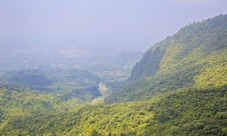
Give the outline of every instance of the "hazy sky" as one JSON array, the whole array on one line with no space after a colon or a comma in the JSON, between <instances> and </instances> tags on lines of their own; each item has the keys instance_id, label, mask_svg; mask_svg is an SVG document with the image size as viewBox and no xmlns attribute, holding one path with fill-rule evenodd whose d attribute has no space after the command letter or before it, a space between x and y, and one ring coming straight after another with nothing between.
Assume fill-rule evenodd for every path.
<instances>
[{"instance_id":1,"label":"hazy sky","mask_svg":"<svg viewBox=\"0 0 227 136\"><path fill-rule=\"evenodd\" d=\"M169 36L174 34L182 27L190 23L213 17L216 15L227 13L227 0L63 0L0 0L0 46L8 46L12 45L20 47L25 46L45 45L46 46L74 46L80 48L84 47L91 48L96 48L109 47L117 49L140 50L146 50L155 43Z\"/></svg>"}]
</instances>

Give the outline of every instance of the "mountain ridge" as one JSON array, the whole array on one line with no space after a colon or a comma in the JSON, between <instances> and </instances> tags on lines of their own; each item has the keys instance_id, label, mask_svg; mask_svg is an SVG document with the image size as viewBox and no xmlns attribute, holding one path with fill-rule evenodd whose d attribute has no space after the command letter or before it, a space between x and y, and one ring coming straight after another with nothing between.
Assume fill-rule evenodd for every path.
<instances>
[{"instance_id":1,"label":"mountain ridge","mask_svg":"<svg viewBox=\"0 0 227 136\"><path fill-rule=\"evenodd\" d=\"M96 105L86 104L80 107L75 107L73 100L69 103L69 109L65 107L68 101L59 102L55 97L39 94L39 97L35 97L36 101L21 103L19 106L24 107L43 107L42 111L32 108L36 113L15 115L12 111L13 106L18 106L12 99L10 92L16 97L20 91L24 92L28 91L32 96L36 93L26 89L11 86L9 87L0 87L0 97L4 98L0 102L5 108L0 107L0 135L35 135L90 136L144 136L157 135L164 136L172 135L176 136L189 135L213 136L214 135L227 136L227 130L227 58L227 15L219 15L214 18L191 24L181 29L174 35L152 46L144 55L141 61L137 63L133 69L131 78L125 82L123 86L105 99L105 104L98 104ZM54 105L57 112L48 111L50 103ZM69 77L74 72L66 72ZM12 105L8 109L7 104ZM15 99L20 101L21 98ZM16 108L17 111L22 109Z\"/></svg>"},{"instance_id":2,"label":"mountain ridge","mask_svg":"<svg viewBox=\"0 0 227 136\"><path fill-rule=\"evenodd\" d=\"M175 35L171 36L166 39L162 41L157 43L153 46L147 50L140 62L139 62L133 67L130 78L125 85L121 88L115 91L112 96L106 98L105 102L108 103L129 101L143 99L143 97L151 96L157 93L162 93L167 91L176 90L183 88L195 88L199 89L198 85L205 81L205 79L202 81L201 75L209 81L208 76L203 75L203 70L208 70L212 65L213 70L217 75L211 77L215 80L220 77L222 77L223 83L220 84L226 85L226 81L223 78L227 76L225 72L223 77L215 72L216 67L218 67L220 71L224 70L226 67L226 61L227 61L225 57L227 49L227 15L219 15L212 19L208 19L200 22L191 24L186 26L178 31Z\"/></svg>"}]
</instances>

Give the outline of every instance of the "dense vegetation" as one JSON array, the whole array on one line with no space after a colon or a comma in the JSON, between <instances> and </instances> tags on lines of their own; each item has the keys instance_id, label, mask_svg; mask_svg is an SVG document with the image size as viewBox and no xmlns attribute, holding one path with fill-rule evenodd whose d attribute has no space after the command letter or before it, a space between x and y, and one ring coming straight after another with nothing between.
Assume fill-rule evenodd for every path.
<instances>
[{"instance_id":1,"label":"dense vegetation","mask_svg":"<svg viewBox=\"0 0 227 136\"><path fill-rule=\"evenodd\" d=\"M51 93L56 95L60 95L62 97L66 100L72 98L72 97L77 98L83 101L90 101L94 98L101 96L100 91L99 93L98 86L100 81L99 77L87 71L74 68L72 69L67 70L61 69L52 69L44 71L41 71L33 69L17 70L8 72L0 77L0 80L2 84L14 85L18 85L30 88L30 89L46 93Z\"/></svg>"},{"instance_id":2,"label":"dense vegetation","mask_svg":"<svg viewBox=\"0 0 227 136\"><path fill-rule=\"evenodd\" d=\"M227 75L226 71L227 67L227 15L219 15L212 19L205 20L197 23L194 23L183 28L176 34L152 46L144 55L141 61L139 62L133 67L130 78L125 85L108 98L106 99L106 103L121 102L143 99L147 96L151 96L158 93L177 90L181 88L206 89L215 89L226 85L227 81Z\"/></svg>"},{"instance_id":3,"label":"dense vegetation","mask_svg":"<svg viewBox=\"0 0 227 136\"><path fill-rule=\"evenodd\" d=\"M8 115L9 114L17 115L30 114L37 114L46 112L59 111L70 110L70 108L75 108L80 106L81 105L78 105L85 101L83 101L75 97L65 98L67 96L57 94L45 93L38 91L31 90L27 88L17 86L1 85L0 90L0 110Z\"/></svg>"},{"instance_id":4,"label":"dense vegetation","mask_svg":"<svg viewBox=\"0 0 227 136\"><path fill-rule=\"evenodd\" d=\"M147 101L139 101L115 104L107 105L99 105L95 106L87 105L81 108L68 112L47 113L28 115L11 115L9 119L3 124L0 129L1 135L53 135L66 135L85 136L95 134L103 136L128 136L139 135L143 136L152 135L180 135L178 136L187 135L218 135L223 136L227 135L227 101L226 90L219 89L221 90L203 90L199 91L195 90L180 90L176 92L170 92L163 95L160 95Z\"/></svg>"},{"instance_id":5,"label":"dense vegetation","mask_svg":"<svg viewBox=\"0 0 227 136\"><path fill-rule=\"evenodd\" d=\"M65 70L56 69L43 72L32 70L18 71L10 72L1 78L2 82L8 85L1 85L0 90L0 135L47 135L54 136L58 135L93 136L160 136L177 135L175 136L190 135L199 135L203 136L216 135L224 136L227 134L227 47L227 15L219 15L214 18L191 24L183 28L176 34L152 46L144 55L141 61L136 64L133 68L130 79L126 81L122 87L115 91L105 101L106 105L101 103L94 105L85 102L83 105L74 105L83 99L90 100L96 95L92 92L98 88L89 89L91 85L98 84L100 80L113 82L117 76L111 77L111 71L116 71L118 67L114 67L107 72L107 77L101 75L102 68L107 65L88 70L97 74L99 77L86 71L81 71L77 69ZM50 91L42 91L32 88L37 86L50 89ZM79 92L85 92L86 96L77 98ZM72 89L72 84L76 84L77 88ZM68 89L70 90L67 94L63 91ZM18 82L18 86L14 85Z\"/></svg>"}]
</instances>

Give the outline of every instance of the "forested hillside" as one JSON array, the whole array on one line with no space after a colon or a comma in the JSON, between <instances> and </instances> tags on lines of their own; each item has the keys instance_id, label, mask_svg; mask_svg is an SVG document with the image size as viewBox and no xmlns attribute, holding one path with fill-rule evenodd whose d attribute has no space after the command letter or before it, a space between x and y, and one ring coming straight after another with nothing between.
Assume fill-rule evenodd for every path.
<instances>
[{"instance_id":1,"label":"forested hillside","mask_svg":"<svg viewBox=\"0 0 227 136\"><path fill-rule=\"evenodd\" d=\"M131 73L131 77L124 86L116 91L109 97L105 101L106 103L121 102L144 99L146 97L150 97L159 93L163 93L167 91L175 91L173 90L192 88L198 90L211 89L226 88L227 82L227 57L226 59L227 51L227 15L219 15L214 18L195 23L188 25L181 29L174 35L152 46L144 55L141 61L134 66Z\"/></svg>"},{"instance_id":2,"label":"forested hillside","mask_svg":"<svg viewBox=\"0 0 227 136\"><path fill-rule=\"evenodd\" d=\"M10 72L2 76L1 82L5 84L0 86L0 135L6 136L25 135L74 136L177 136L215 136L227 136L227 38L227 15L220 15L213 18L190 24L181 29L177 33L154 45L145 53L141 61L134 66L131 73L131 77L124 83L122 87L114 91L109 97L105 98L105 103L100 103L93 105L90 103L84 103L81 105L74 105L80 101L88 101L100 95L88 90L90 86L99 84L100 76L94 75L87 71L75 69L68 70L54 69L42 72L34 70L16 71ZM98 70L90 68L89 70L97 74L103 70L97 66ZM46 88L47 90L42 91L33 87ZM101 78L110 81L109 77L103 77ZM70 92L64 93L69 88ZM113 68L114 72L118 68Z\"/></svg>"},{"instance_id":3,"label":"forested hillside","mask_svg":"<svg viewBox=\"0 0 227 136\"><path fill-rule=\"evenodd\" d=\"M100 91L99 93L98 87L100 80L98 76L91 73L85 70L80 70L75 68L66 70L64 69L60 69L54 68L56 69L51 69L43 71L41 71L34 69L30 69L18 70L10 71L0 76L0 83L6 85L11 85L15 86L15 85L29 88L29 89L44 93L48 93L57 95L62 96L65 100L73 98L76 98L81 101L90 101L94 98L101 96Z\"/></svg>"},{"instance_id":4,"label":"forested hillside","mask_svg":"<svg viewBox=\"0 0 227 136\"><path fill-rule=\"evenodd\" d=\"M2 114L2 115L6 116L13 115L22 115L37 114L50 112L70 110L70 108L76 109L83 101L77 98L73 97L66 99L64 95L60 95L47 93L31 90L27 88L17 86L1 85L0 90L0 110Z\"/></svg>"},{"instance_id":5,"label":"forested hillside","mask_svg":"<svg viewBox=\"0 0 227 136\"><path fill-rule=\"evenodd\" d=\"M87 105L80 108L75 108L74 111L51 112L47 112L39 114L25 115L10 115L10 118L5 117L3 112L0 117L3 118L3 122L0 128L0 135L43 135L74 136L142 136L155 136L159 135L163 136L170 135L184 136L189 135L202 135L200 136L215 135L223 136L227 135L227 104L226 89L224 90L206 90L202 91L192 90L183 90L175 92L171 92L156 96L151 99L144 101L138 101L106 105L95 106Z\"/></svg>"}]
</instances>

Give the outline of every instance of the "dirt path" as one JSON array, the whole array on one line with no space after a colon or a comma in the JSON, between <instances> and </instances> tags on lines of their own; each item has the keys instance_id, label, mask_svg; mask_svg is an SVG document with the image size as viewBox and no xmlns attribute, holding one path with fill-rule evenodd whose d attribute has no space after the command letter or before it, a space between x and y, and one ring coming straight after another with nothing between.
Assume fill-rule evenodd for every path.
<instances>
[{"instance_id":1,"label":"dirt path","mask_svg":"<svg viewBox=\"0 0 227 136\"><path fill-rule=\"evenodd\" d=\"M103 99L107 96L107 92L108 88L104 85L106 84L103 84L101 81L99 84L99 92L103 95L101 97L95 98L96 99L92 100L92 103L91 101L92 105L95 105L99 102L105 100Z\"/></svg>"}]
</instances>

